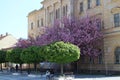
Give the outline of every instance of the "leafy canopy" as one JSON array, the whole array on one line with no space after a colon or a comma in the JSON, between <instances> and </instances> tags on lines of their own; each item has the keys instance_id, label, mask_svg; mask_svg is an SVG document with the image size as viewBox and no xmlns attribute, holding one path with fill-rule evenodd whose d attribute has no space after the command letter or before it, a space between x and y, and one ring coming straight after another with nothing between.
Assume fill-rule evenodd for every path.
<instances>
[{"instance_id":1,"label":"leafy canopy","mask_svg":"<svg viewBox=\"0 0 120 80\"><path fill-rule=\"evenodd\" d=\"M38 63L42 61L43 61L43 57L42 59L39 53L39 47L35 46L31 46L29 47L24 49L21 55L21 60L23 60L23 62L28 63Z\"/></svg>"},{"instance_id":2,"label":"leafy canopy","mask_svg":"<svg viewBox=\"0 0 120 80\"><path fill-rule=\"evenodd\" d=\"M6 51L0 50L0 63L2 63L6 62Z\"/></svg>"},{"instance_id":3,"label":"leafy canopy","mask_svg":"<svg viewBox=\"0 0 120 80\"><path fill-rule=\"evenodd\" d=\"M65 43L61 41L60 42L56 42L51 44L46 47L46 56L48 57L46 57L48 61L62 64L67 63L68 63L78 60L80 56L80 50L78 46L77 48L77 46L70 43Z\"/></svg>"},{"instance_id":4,"label":"leafy canopy","mask_svg":"<svg viewBox=\"0 0 120 80\"><path fill-rule=\"evenodd\" d=\"M6 56L7 61L14 63L19 63L20 64L24 62L20 59L21 52L22 54L22 49L20 48L15 48L9 51L8 52Z\"/></svg>"}]
</instances>

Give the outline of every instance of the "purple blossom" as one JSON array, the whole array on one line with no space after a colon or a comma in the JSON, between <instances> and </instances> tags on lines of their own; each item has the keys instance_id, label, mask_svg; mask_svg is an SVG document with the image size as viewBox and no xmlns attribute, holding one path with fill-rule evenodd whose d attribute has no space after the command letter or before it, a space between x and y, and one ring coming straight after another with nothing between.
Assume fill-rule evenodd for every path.
<instances>
[{"instance_id":1,"label":"purple blossom","mask_svg":"<svg viewBox=\"0 0 120 80\"><path fill-rule=\"evenodd\" d=\"M16 47L22 48L26 48L30 46L35 45L35 41L33 41L29 39L24 39L20 38L18 41L18 44L17 42Z\"/></svg>"},{"instance_id":2,"label":"purple blossom","mask_svg":"<svg viewBox=\"0 0 120 80\"><path fill-rule=\"evenodd\" d=\"M60 41L69 42L74 44L80 47L81 51L81 54L93 56L95 56L99 55L100 51L99 53L99 47L100 47L102 43L102 39L103 35L100 29L99 23L100 25L101 21L99 18L92 17L94 18L87 17L80 19L70 19L66 17L67 18L64 18L60 21L57 20L54 25L50 27L46 27L45 33L42 34L38 39L36 43L38 44L36 45L46 45L56 41Z\"/></svg>"}]
</instances>

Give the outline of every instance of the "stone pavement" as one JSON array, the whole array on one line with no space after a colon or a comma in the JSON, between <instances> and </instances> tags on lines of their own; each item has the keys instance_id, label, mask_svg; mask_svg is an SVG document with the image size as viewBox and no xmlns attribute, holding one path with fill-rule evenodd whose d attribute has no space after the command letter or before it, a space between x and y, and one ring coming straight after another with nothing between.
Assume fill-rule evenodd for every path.
<instances>
[{"instance_id":1,"label":"stone pavement","mask_svg":"<svg viewBox=\"0 0 120 80\"><path fill-rule=\"evenodd\" d=\"M32 75L22 74L22 75L14 73L15 74L12 74L0 73L0 80L46 80L45 76L43 74L42 76L38 74L39 75L35 75L33 74L34 75L30 74ZM56 79L54 80L120 80L120 76L111 76L97 75L75 75L74 78L72 78L66 77L66 79L61 77L56 77Z\"/></svg>"},{"instance_id":2,"label":"stone pavement","mask_svg":"<svg viewBox=\"0 0 120 80\"><path fill-rule=\"evenodd\" d=\"M76 75L74 80L120 80L120 76L110 76L98 75Z\"/></svg>"}]
</instances>

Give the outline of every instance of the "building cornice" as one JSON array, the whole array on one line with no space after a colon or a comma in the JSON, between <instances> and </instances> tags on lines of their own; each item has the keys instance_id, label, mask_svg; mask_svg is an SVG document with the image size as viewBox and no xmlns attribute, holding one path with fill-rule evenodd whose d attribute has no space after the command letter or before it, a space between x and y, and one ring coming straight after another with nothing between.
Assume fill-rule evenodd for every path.
<instances>
[{"instance_id":1,"label":"building cornice","mask_svg":"<svg viewBox=\"0 0 120 80\"><path fill-rule=\"evenodd\" d=\"M34 10L30 12L29 11L28 16L36 13L38 10Z\"/></svg>"},{"instance_id":2,"label":"building cornice","mask_svg":"<svg viewBox=\"0 0 120 80\"><path fill-rule=\"evenodd\" d=\"M44 0L40 3L43 4L48 0Z\"/></svg>"}]
</instances>

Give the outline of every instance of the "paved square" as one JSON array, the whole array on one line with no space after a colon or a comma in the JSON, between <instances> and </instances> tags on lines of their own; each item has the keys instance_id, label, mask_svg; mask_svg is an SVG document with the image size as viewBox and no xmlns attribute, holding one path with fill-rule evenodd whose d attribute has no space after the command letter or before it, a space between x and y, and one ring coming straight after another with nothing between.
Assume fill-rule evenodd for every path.
<instances>
[{"instance_id":1,"label":"paved square","mask_svg":"<svg viewBox=\"0 0 120 80\"><path fill-rule=\"evenodd\" d=\"M9 73L0 73L0 80L46 80L45 76L42 76L38 74L39 75L30 75L28 76L27 74L23 74L21 75L22 74L17 75ZM68 79L68 76L67 79L63 78L59 78L57 76L55 80L120 80L120 76L111 76L97 75L76 75L75 74L74 79Z\"/></svg>"}]
</instances>

